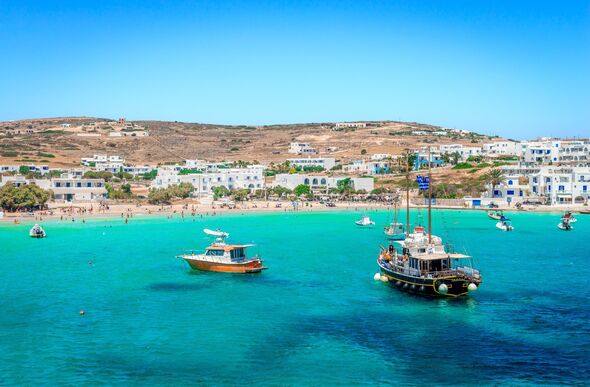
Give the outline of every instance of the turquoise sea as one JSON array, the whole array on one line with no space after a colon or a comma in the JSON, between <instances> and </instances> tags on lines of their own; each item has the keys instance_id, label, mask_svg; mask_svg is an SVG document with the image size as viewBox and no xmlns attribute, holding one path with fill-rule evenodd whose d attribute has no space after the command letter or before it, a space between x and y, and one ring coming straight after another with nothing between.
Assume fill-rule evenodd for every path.
<instances>
[{"instance_id":1,"label":"turquoise sea","mask_svg":"<svg viewBox=\"0 0 590 387\"><path fill-rule=\"evenodd\" d=\"M465 385L491 385L590 384L590 216L579 215L573 232L558 231L559 214L510 214L516 230L508 234L497 230L483 212L433 211L435 233L476 257L485 282L472 297L461 299L425 299L400 292L390 285L373 280L379 243L383 245L382 228L390 216L385 211L369 213L379 225L373 229L359 229L353 224L361 212L238 214L198 218L134 218L126 226L121 219L43 222L49 238L39 241L26 236L31 224L0 224L0 384L184 385L189 384L340 385L374 384ZM240 275L192 272L175 254L207 246L202 228L219 228L231 233L230 242L256 243L253 253L259 252L270 269L260 274Z\"/></svg>"}]
</instances>

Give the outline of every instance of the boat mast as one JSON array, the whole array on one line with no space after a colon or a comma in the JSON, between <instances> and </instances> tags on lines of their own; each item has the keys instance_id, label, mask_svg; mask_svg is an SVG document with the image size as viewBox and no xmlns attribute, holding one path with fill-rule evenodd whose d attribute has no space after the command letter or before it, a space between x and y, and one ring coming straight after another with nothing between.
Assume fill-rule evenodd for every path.
<instances>
[{"instance_id":1,"label":"boat mast","mask_svg":"<svg viewBox=\"0 0 590 387\"><path fill-rule=\"evenodd\" d=\"M410 185L409 182L409 155L410 157L409 151L406 156L406 236L409 237L410 231L410 215L409 196Z\"/></svg>"},{"instance_id":2,"label":"boat mast","mask_svg":"<svg viewBox=\"0 0 590 387\"><path fill-rule=\"evenodd\" d=\"M431 244L432 235L431 230L431 201L432 193L431 186L432 188L431 175L431 149L429 145L428 150L428 243Z\"/></svg>"}]
</instances>

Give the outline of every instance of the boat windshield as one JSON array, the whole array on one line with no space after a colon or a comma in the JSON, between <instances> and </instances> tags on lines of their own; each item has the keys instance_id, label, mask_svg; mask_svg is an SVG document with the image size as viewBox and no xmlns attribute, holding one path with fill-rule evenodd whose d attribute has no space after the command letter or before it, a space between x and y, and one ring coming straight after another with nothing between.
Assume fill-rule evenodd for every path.
<instances>
[{"instance_id":1,"label":"boat windshield","mask_svg":"<svg viewBox=\"0 0 590 387\"><path fill-rule=\"evenodd\" d=\"M224 251L220 249L209 249L206 251L206 255L211 256L222 256L224 255Z\"/></svg>"}]
</instances>

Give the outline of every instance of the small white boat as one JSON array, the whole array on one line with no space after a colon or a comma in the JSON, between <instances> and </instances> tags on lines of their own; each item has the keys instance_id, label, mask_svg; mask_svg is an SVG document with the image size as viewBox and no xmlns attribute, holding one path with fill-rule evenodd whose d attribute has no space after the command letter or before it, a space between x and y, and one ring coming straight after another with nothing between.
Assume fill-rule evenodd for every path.
<instances>
[{"instance_id":1,"label":"small white boat","mask_svg":"<svg viewBox=\"0 0 590 387\"><path fill-rule=\"evenodd\" d=\"M562 220L558 225L557 227L560 229L565 231L569 231L573 230L573 225L572 227L571 222L562 218Z\"/></svg>"},{"instance_id":2,"label":"small white boat","mask_svg":"<svg viewBox=\"0 0 590 387\"><path fill-rule=\"evenodd\" d=\"M226 238L229 237L229 233L220 231L219 229L217 230L204 229L203 232L208 235L222 238Z\"/></svg>"},{"instance_id":3,"label":"small white boat","mask_svg":"<svg viewBox=\"0 0 590 387\"><path fill-rule=\"evenodd\" d=\"M502 217L499 222L496 223L496 228L497 228L503 231L512 231L514 228L511 223L510 219L503 217Z\"/></svg>"},{"instance_id":4,"label":"small white boat","mask_svg":"<svg viewBox=\"0 0 590 387\"><path fill-rule=\"evenodd\" d=\"M573 223L577 222L577 220L573 215L572 213L568 211L562 216L561 220L562 222L566 221L569 223Z\"/></svg>"},{"instance_id":5,"label":"small white boat","mask_svg":"<svg viewBox=\"0 0 590 387\"><path fill-rule=\"evenodd\" d=\"M355 222L356 224L357 225L363 227L371 227L375 225L375 222L371 220L368 216L364 215L361 219Z\"/></svg>"},{"instance_id":6,"label":"small white boat","mask_svg":"<svg viewBox=\"0 0 590 387\"><path fill-rule=\"evenodd\" d=\"M387 237L388 239L395 240L403 240L406 238L405 227L403 223L392 222L390 225L385 227L384 229L384 233Z\"/></svg>"},{"instance_id":7,"label":"small white boat","mask_svg":"<svg viewBox=\"0 0 590 387\"><path fill-rule=\"evenodd\" d=\"M488 217L495 220L499 220L504 216L502 211L489 211L488 213Z\"/></svg>"},{"instance_id":8,"label":"small white boat","mask_svg":"<svg viewBox=\"0 0 590 387\"><path fill-rule=\"evenodd\" d=\"M30 229L29 236L35 238L42 238L46 237L46 233L40 225L36 224Z\"/></svg>"}]
</instances>

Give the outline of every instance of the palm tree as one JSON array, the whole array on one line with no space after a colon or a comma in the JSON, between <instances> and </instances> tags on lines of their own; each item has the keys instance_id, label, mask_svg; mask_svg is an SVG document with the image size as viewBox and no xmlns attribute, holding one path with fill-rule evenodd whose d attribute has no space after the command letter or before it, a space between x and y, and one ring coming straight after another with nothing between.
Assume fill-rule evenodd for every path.
<instances>
[{"instance_id":1,"label":"palm tree","mask_svg":"<svg viewBox=\"0 0 590 387\"><path fill-rule=\"evenodd\" d=\"M492 198L493 196L493 190L494 192L496 186L503 182L505 178L504 172L500 169L493 169L488 172L482 176L483 181L487 184L490 184L492 187Z\"/></svg>"}]
</instances>

